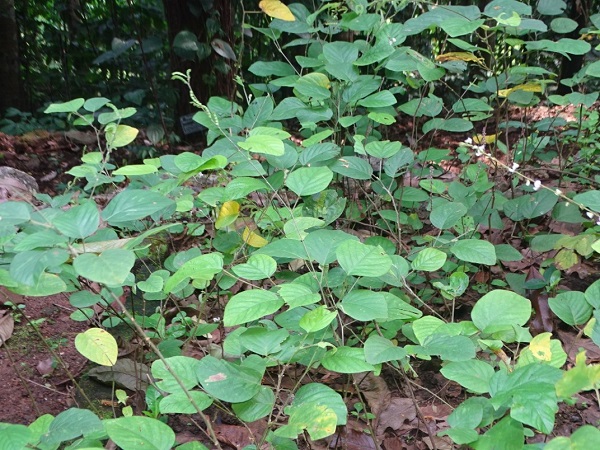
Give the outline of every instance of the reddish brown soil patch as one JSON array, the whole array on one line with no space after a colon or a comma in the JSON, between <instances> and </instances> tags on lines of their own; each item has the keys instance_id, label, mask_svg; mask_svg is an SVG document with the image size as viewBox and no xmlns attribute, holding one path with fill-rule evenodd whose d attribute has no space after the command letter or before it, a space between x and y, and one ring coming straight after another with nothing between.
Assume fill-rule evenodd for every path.
<instances>
[{"instance_id":1,"label":"reddish brown soil patch","mask_svg":"<svg viewBox=\"0 0 600 450\"><path fill-rule=\"evenodd\" d=\"M13 334L0 349L0 422L29 424L41 415L49 413L55 415L74 405L73 394L73 385L67 372L74 376L79 375L85 367L87 360L77 352L73 344L76 334L88 328L88 324L71 320L69 316L72 309L66 296L62 295L41 298L23 297L8 292L0 288L0 305L8 301L25 306L23 315L15 314L16 321ZM36 321L44 319L41 323Z\"/></svg>"}]
</instances>

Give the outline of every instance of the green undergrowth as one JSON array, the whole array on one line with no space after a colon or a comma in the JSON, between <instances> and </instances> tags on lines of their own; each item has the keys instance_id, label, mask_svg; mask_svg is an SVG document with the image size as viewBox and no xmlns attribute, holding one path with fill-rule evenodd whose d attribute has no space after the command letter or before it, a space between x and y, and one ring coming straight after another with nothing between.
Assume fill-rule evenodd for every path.
<instances>
[{"instance_id":1,"label":"green undergrowth","mask_svg":"<svg viewBox=\"0 0 600 450\"><path fill-rule=\"evenodd\" d=\"M317 440L332 436L348 419L347 392L341 392L311 376L317 369L342 376L361 393L360 379L367 373L412 377L415 362L438 359L443 377L459 384L468 395L447 418L448 427L437 434L448 442L477 449L523 448L527 438L540 433L548 438L527 448L593 448L600 443L599 429L585 424L570 436L555 437L556 415L562 403L573 404L575 395L591 390L599 401L600 366L587 362L584 350L568 365L566 347L553 333L557 325L600 345L600 281L590 281L584 291L566 290L561 283L569 269L598 263L600 248L600 207L597 90L600 68L590 43L599 35L600 15L594 15L585 30L563 15L563 1L540 1L535 8L515 1L495 0L482 11L476 6L428 7L404 23L393 20L405 2L325 3L314 13L300 4L262 6L274 18L269 28L251 28L280 48L280 39L291 34L280 61L256 61L248 69L264 82L248 85L240 78L240 95L235 102L214 97L204 106L191 97L199 110L193 119L205 127L208 146L201 155L190 152L163 156L116 168L110 153L135 141L139 130L125 124L135 108L118 109L105 98L79 99L48 106L47 113L69 114L73 125L93 127L103 143L101 150L84 153L81 164L68 171L76 179L70 189L59 196L37 195L34 203L15 200L0 204L2 255L0 283L16 293L34 297L68 292L76 320L92 320L99 325L77 336L75 347L100 368L126 374L132 359L120 356L111 328L124 323L146 339L147 351L135 364L137 388L145 392L146 411L135 416L122 392L122 417L101 419L89 410L72 408L54 417L45 415L29 426L0 424L2 449L41 448L102 448L108 437L122 449L169 449L175 445L175 433L166 423L169 414L199 414L206 444L221 447L207 412L217 407L244 423L264 421L266 431L245 448L296 449L300 439ZM557 60L585 54L583 67L573 78L557 80ZM418 54L409 44L414 36L432 35L432 51ZM145 313L129 312L125 300L127 291L146 304ZM555 107L546 117L530 120L528 112L542 104ZM392 138L396 122L411 123L410 137ZM192 341L205 343L203 357L192 357L186 349ZM361 416L366 430L376 439L372 412ZM573 90L564 96L554 93L558 83ZM198 442L179 445L179 449L207 448ZM173 75L189 85L189 73ZM448 177L448 167L458 161L458 170ZM582 38L563 37L576 28ZM558 114L569 105L571 117ZM435 140L442 133L446 147Z\"/></svg>"}]
</instances>

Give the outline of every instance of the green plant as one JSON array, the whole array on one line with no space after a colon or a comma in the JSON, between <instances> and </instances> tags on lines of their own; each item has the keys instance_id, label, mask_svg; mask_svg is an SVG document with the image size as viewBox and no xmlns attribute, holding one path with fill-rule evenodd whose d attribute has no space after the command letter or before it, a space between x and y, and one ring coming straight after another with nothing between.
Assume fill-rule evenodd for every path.
<instances>
[{"instance_id":1,"label":"green plant","mask_svg":"<svg viewBox=\"0 0 600 450\"><path fill-rule=\"evenodd\" d=\"M144 160L142 164L114 167L110 161L111 150L131 143L137 130L120 123L135 111L115 108L95 118L92 113L109 104L107 99L78 100L49 106L48 112L69 112L107 138L103 152L88 153L71 174L87 181L80 196L40 197L42 208L16 202L0 203L5 267L0 269L0 282L15 292L34 296L70 291L72 304L84 311L94 305L117 304L118 317L143 337L151 352L153 384L146 390L147 414L101 421L89 411L72 409L29 427L2 424L19 445L56 445L76 438L95 447L109 437L125 450L143 442L168 450L174 443L174 432L157 418L169 414L201 414L203 430L213 447L221 447L205 411L212 407L227 411L243 423L264 420L267 431L254 437L256 447L296 448L296 439L326 439L348 422L348 411L343 394L311 377L318 368L340 376L361 396L364 372L379 375L384 369L407 381L416 361L438 360L444 377L459 384L470 395L448 418L449 428L440 432L454 443L480 449L502 442L519 449L534 432L552 435L559 404L584 391L599 391L600 365L586 363L584 351L578 354L575 366L564 371L567 356L560 341L547 332L533 336L528 326L533 310L524 290L548 288L550 309L566 325L600 343L600 280L583 291L562 292L557 284L569 256L597 262L600 251L600 192L582 183L577 191L531 175L552 157L547 132L560 134L560 125L509 121L510 107L527 108L546 98L544 88L553 76L534 66L494 63L491 36L504 40L515 52L573 54L592 50L586 41L529 39L541 26L526 3L496 0L480 11L476 6L434 8L402 24L382 19L383 5L357 1L344 6L326 4L314 14L301 4L290 5L295 21L275 19L264 33L278 45L276 30L301 35L291 46L307 47L295 62L257 61L248 69L267 82L245 86L245 105L213 96L204 106L189 92L199 110L193 118L207 128L208 147L201 156L188 152ZM493 232L508 229L533 251L561 250L548 258L542 286L521 278L494 275L524 257L509 241L494 244ZM112 366L119 360L116 341L105 329L92 328L76 338L79 352L101 365ZM224 298L221 346L198 359L183 354L180 343L215 331L209 307ZM143 276L133 268L151 254L150 239L161 234L167 241L178 233L193 237L194 246L176 250ZM432 27L441 28L448 40L434 55L422 55L402 43ZM453 151L433 144L436 132L457 133L463 167L451 181L442 176ZM124 286L158 307L156 313L136 319L121 301ZM570 436L553 438L546 447L597 443L600 431L585 425ZM579 223L582 230L574 237L533 234L544 221ZM471 81L450 105L435 93L457 73ZM413 123L409 145L385 136L398 116ZM192 300L204 318L180 310L167 321L164 308ZM352 414L365 419L373 437L374 405L361 401ZM591 62L573 84L599 77L600 62ZM508 125L523 129L518 140L508 140ZM466 314L466 293L481 293ZM83 280L99 284L100 292L85 292ZM62 424L70 421L83 425L66 433ZM352 41L337 39L339 30L353 33ZM213 186L197 187L213 171ZM547 2L540 2L538 13L550 15ZM189 74L176 73L175 77L190 86ZM122 186L96 196L98 187ZM282 98L276 103L271 93L280 89ZM477 281L490 271L493 280ZM493 172L505 174L504 186ZM106 321L115 318L106 308Z\"/></svg>"}]
</instances>

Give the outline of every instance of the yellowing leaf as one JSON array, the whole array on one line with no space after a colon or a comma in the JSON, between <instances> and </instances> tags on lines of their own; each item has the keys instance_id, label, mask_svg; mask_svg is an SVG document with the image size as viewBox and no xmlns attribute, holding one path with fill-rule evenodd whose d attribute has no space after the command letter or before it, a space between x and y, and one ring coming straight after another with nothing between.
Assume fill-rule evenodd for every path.
<instances>
[{"instance_id":1,"label":"yellowing leaf","mask_svg":"<svg viewBox=\"0 0 600 450\"><path fill-rule=\"evenodd\" d=\"M537 83L525 83L527 84L522 84L509 89L498 90L498 97L508 97L512 93L520 90L528 92L542 92L542 88L541 84Z\"/></svg>"},{"instance_id":2,"label":"yellowing leaf","mask_svg":"<svg viewBox=\"0 0 600 450\"><path fill-rule=\"evenodd\" d=\"M547 333L542 333L534 337L531 341L529 348L533 356L537 359L543 361L551 361L552 357L551 346L551 333L545 332Z\"/></svg>"},{"instance_id":3,"label":"yellowing leaf","mask_svg":"<svg viewBox=\"0 0 600 450\"><path fill-rule=\"evenodd\" d=\"M226 227L232 223L236 220L239 214L240 210L240 204L235 201L227 201L221 206L215 225L215 229L221 229Z\"/></svg>"},{"instance_id":4,"label":"yellowing leaf","mask_svg":"<svg viewBox=\"0 0 600 450\"><path fill-rule=\"evenodd\" d=\"M295 21L295 18L290 9L284 4L278 0L261 0L259 3L259 7L263 12L271 17L279 19L286 21Z\"/></svg>"},{"instance_id":5,"label":"yellowing leaf","mask_svg":"<svg viewBox=\"0 0 600 450\"><path fill-rule=\"evenodd\" d=\"M243 241L252 247L259 248L264 247L268 242L268 241L255 232L246 227L242 234Z\"/></svg>"},{"instance_id":6,"label":"yellowing leaf","mask_svg":"<svg viewBox=\"0 0 600 450\"><path fill-rule=\"evenodd\" d=\"M466 62L474 62L479 64L483 64L483 58L477 57L471 53L467 52L451 52L447 53L438 55L435 59L440 62L453 61L459 60Z\"/></svg>"},{"instance_id":7,"label":"yellowing leaf","mask_svg":"<svg viewBox=\"0 0 600 450\"><path fill-rule=\"evenodd\" d=\"M118 346L116 341L112 335L103 329L95 328L91 328L85 332L77 335L74 342L76 349L85 357L91 361L104 366L112 366L116 363L118 355Z\"/></svg>"},{"instance_id":8,"label":"yellowing leaf","mask_svg":"<svg viewBox=\"0 0 600 450\"><path fill-rule=\"evenodd\" d=\"M488 135L483 136L482 134L478 134L472 137L473 141L473 142L480 145L481 144L485 142L487 144L491 144L495 143L497 136L496 134Z\"/></svg>"}]
</instances>

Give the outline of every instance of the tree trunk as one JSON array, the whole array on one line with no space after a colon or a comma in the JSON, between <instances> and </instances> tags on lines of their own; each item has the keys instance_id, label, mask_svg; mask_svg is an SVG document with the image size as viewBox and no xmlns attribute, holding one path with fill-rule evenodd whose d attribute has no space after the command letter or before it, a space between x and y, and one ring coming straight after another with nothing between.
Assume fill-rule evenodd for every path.
<instances>
[{"instance_id":1,"label":"tree trunk","mask_svg":"<svg viewBox=\"0 0 600 450\"><path fill-rule=\"evenodd\" d=\"M197 57L192 60L180 58L172 50L173 42L178 33L185 30L194 34L200 44L210 44L210 40L214 37L207 34L207 18L218 19L225 40L231 40L232 2L228 0L214 0L212 11L205 11L198 0L162 0L168 28L169 43L171 47L171 72L185 72L191 70L192 87L197 98L204 104L213 95L231 96L233 91L232 77L215 72L214 63L219 56L211 50L211 54L200 62ZM177 117L196 111L190 103L188 88L179 81L174 86L177 91L178 99L176 110Z\"/></svg>"},{"instance_id":2,"label":"tree trunk","mask_svg":"<svg viewBox=\"0 0 600 450\"><path fill-rule=\"evenodd\" d=\"M3 114L6 109L10 107L21 108L21 102L20 67L18 43L18 29L15 16L14 0L0 0L0 114Z\"/></svg>"}]
</instances>

